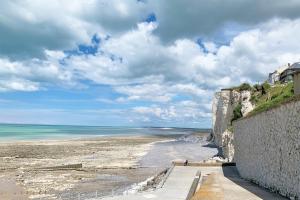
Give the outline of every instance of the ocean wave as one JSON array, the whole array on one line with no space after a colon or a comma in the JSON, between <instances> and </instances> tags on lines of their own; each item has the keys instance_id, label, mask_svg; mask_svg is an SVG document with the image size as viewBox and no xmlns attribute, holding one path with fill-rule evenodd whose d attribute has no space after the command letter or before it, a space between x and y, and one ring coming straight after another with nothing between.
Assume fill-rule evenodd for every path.
<instances>
[{"instance_id":1,"label":"ocean wave","mask_svg":"<svg viewBox=\"0 0 300 200\"><path fill-rule=\"evenodd\" d=\"M192 143L201 143L206 142L208 141L208 137L210 136L206 135L201 135L191 134L187 134L189 135L184 135L178 138L177 140L180 141Z\"/></svg>"}]
</instances>

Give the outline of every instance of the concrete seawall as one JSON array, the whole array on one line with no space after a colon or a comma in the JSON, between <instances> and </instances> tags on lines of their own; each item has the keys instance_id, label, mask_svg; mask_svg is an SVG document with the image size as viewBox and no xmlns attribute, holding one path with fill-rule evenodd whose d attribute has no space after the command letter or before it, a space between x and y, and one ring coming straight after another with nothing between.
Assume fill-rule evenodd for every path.
<instances>
[{"instance_id":1,"label":"concrete seawall","mask_svg":"<svg viewBox=\"0 0 300 200\"><path fill-rule=\"evenodd\" d=\"M269 188L282 194L296 199L300 199L300 100L297 101L293 101L270 110L250 117L239 120L234 122L234 131L235 159L238 171L242 177L255 182L265 187Z\"/></svg>"}]
</instances>

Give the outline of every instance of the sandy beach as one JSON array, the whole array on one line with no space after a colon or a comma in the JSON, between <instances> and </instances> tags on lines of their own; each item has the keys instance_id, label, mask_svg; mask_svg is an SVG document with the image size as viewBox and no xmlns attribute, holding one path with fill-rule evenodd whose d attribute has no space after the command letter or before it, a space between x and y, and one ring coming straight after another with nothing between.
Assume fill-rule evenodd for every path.
<instances>
[{"instance_id":1,"label":"sandy beach","mask_svg":"<svg viewBox=\"0 0 300 200\"><path fill-rule=\"evenodd\" d=\"M187 141L185 137L178 135L163 136L159 135L154 135L150 136L127 136L105 137L71 140L24 141L10 142L0 142L0 188L5 185L7 189L0 189L0 199L72 199L77 198L80 194L81 199L85 199L121 193L125 190L130 188L132 184L144 181L148 178L155 175L170 165L172 160L177 158L194 160L199 160L210 157L216 153L216 149L205 147L204 141Z\"/></svg>"}]
</instances>

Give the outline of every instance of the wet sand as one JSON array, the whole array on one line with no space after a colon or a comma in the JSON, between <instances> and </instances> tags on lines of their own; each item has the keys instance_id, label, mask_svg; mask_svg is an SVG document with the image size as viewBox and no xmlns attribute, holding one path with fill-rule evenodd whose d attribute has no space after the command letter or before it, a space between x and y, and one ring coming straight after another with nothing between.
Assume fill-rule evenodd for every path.
<instances>
[{"instance_id":1,"label":"wet sand","mask_svg":"<svg viewBox=\"0 0 300 200\"><path fill-rule=\"evenodd\" d=\"M177 158L193 160L201 160L210 157L216 153L216 149L205 147L206 141L195 142L187 141L183 138L178 140L179 135L161 136L136 136L108 137L92 138L76 140L36 141L0 142L0 188L4 185L10 188L4 191L0 190L0 199L61 199L78 199L79 195L81 199L85 199L116 194L121 194L124 190L129 189L132 184L144 181L149 177L153 176L170 165L171 161ZM66 168L67 165L71 165L78 164L79 168Z\"/></svg>"},{"instance_id":2,"label":"wet sand","mask_svg":"<svg viewBox=\"0 0 300 200\"><path fill-rule=\"evenodd\" d=\"M56 199L60 196L73 196L80 192L87 195L91 192L95 193L98 189L99 196L106 195L114 188L118 193L118 189L125 185L129 185L143 180L155 173L150 171L137 170L139 160L150 148L153 142L165 140L165 137L153 136L133 136L129 137L111 137L93 138L77 140L43 141L32 141L4 142L0 143L0 180L0 184L6 182L15 182L18 188L23 188L18 193L25 191L24 200L27 195L32 199ZM50 169L54 167L72 164L82 164L82 168L74 169ZM6 199L8 194L0 194L0 199Z\"/></svg>"},{"instance_id":3,"label":"wet sand","mask_svg":"<svg viewBox=\"0 0 300 200\"><path fill-rule=\"evenodd\" d=\"M204 133L198 134L196 133L194 134L182 136L173 141L163 142L159 142L154 145L149 151L139 162L141 166L146 167L163 168L171 165L172 161L177 160L199 161L206 160L213 157L213 156L218 154L218 150L214 145L210 145L210 142L206 141L209 136L208 134L202 134Z\"/></svg>"},{"instance_id":4,"label":"wet sand","mask_svg":"<svg viewBox=\"0 0 300 200\"><path fill-rule=\"evenodd\" d=\"M28 199L28 195L27 197L26 192L23 187L19 186L15 181L7 179L1 178L0 179L0 199L18 200L24 200Z\"/></svg>"}]
</instances>

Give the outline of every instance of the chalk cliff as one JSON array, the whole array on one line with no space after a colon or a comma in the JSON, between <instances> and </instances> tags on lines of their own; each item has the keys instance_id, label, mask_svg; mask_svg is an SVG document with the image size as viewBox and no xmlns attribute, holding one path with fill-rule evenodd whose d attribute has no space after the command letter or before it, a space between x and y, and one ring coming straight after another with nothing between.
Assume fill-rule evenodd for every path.
<instances>
[{"instance_id":1,"label":"chalk cliff","mask_svg":"<svg viewBox=\"0 0 300 200\"><path fill-rule=\"evenodd\" d=\"M214 143L218 146L221 151L222 156L229 161L233 161L234 157L234 139L233 134L231 130L231 121L233 117L233 111L239 104L242 106L241 111L244 116L252 110L254 106L250 103L251 91L239 91L231 89L224 89L219 92L216 92L212 103L212 122Z\"/></svg>"}]
</instances>

